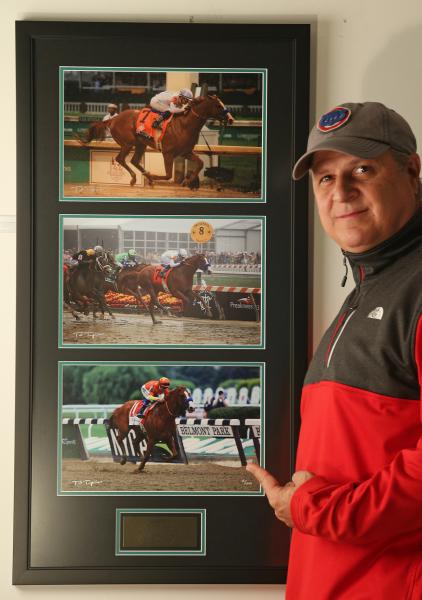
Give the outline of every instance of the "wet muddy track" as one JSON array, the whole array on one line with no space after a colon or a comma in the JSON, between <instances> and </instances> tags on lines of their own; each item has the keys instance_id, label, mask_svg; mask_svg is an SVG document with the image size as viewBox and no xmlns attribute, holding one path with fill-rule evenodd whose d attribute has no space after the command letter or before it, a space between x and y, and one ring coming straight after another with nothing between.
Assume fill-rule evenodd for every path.
<instances>
[{"instance_id":1,"label":"wet muddy track","mask_svg":"<svg viewBox=\"0 0 422 600\"><path fill-rule=\"evenodd\" d=\"M117 344L130 345L134 344L145 345L193 345L197 346L218 345L236 346L253 345L259 345L260 339L261 323L245 321L221 321L183 317L160 317L161 324L153 325L150 316L146 314L123 314L115 313L115 318L93 319L92 315L86 316L82 315L78 322L68 311L63 312L63 344L74 344L113 345Z\"/></svg>"}]
</instances>

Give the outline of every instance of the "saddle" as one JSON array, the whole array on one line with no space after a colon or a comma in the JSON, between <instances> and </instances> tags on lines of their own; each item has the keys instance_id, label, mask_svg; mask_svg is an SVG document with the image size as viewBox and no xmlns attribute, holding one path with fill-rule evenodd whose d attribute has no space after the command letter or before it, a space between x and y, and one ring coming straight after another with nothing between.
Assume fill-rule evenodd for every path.
<instances>
[{"instance_id":1,"label":"saddle","mask_svg":"<svg viewBox=\"0 0 422 600\"><path fill-rule=\"evenodd\" d=\"M170 274L175 267L168 269L163 278L161 275L162 272L164 267L160 266L162 265L157 265L154 270L152 278L152 282L157 285L162 285L162 286L167 293L170 293L169 290L167 283Z\"/></svg>"},{"instance_id":2,"label":"saddle","mask_svg":"<svg viewBox=\"0 0 422 600\"><path fill-rule=\"evenodd\" d=\"M143 402L142 400L137 400L133 405L129 412L129 425L140 426L143 428L145 420L149 413L154 407L156 403L154 402L147 406L140 418L137 416L142 408Z\"/></svg>"},{"instance_id":3,"label":"saddle","mask_svg":"<svg viewBox=\"0 0 422 600\"><path fill-rule=\"evenodd\" d=\"M136 133L145 137L148 138L154 139L157 144L162 142L167 128L173 117L173 114L161 124L161 129L154 128L153 125L159 116L160 115L149 108L140 109L136 124Z\"/></svg>"}]
</instances>

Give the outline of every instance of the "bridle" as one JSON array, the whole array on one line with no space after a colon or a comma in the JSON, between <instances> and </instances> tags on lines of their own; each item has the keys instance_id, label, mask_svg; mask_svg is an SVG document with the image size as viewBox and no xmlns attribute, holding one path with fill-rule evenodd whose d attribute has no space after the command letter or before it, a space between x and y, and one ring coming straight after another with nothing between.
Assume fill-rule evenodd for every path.
<instances>
[{"instance_id":1,"label":"bridle","mask_svg":"<svg viewBox=\"0 0 422 600\"><path fill-rule=\"evenodd\" d=\"M174 418L176 418L177 415L173 414L169 408L167 398L164 402L166 408L169 414ZM187 397L185 394L185 398Z\"/></svg>"},{"instance_id":2,"label":"bridle","mask_svg":"<svg viewBox=\"0 0 422 600\"><path fill-rule=\"evenodd\" d=\"M218 119L222 121L222 120L226 119L227 116L229 112L228 108L223 104L221 100L217 99L218 102L222 108L222 118L218 117ZM189 111L195 116L200 119L204 119L204 117L203 117L196 112L191 104L189 107Z\"/></svg>"},{"instance_id":3,"label":"bridle","mask_svg":"<svg viewBox=\"0 0 422 600\"><path fill-rule=\"evenodd\" d=\"M173 414L170 410L168 406L167 400L165 400L165 404L166 408L170 415L174 418L177 416Z\"/></svg>"}]
</instances>

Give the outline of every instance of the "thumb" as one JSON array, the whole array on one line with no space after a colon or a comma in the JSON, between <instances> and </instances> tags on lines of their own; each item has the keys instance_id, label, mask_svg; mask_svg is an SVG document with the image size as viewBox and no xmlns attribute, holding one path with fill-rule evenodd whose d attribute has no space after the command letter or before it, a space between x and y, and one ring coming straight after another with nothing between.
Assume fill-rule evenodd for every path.
<instances>
[{"instance_id":1,"label":"thumb","mask_svg":"<svg viewBox=\"0 0 422 600\"><path fill-rule=\"evenodd\" d=\"M292 479L292 480L296 487L300 486L310 479L314 477L314 474L308 471L298 471L293 474Z\"/></svg>"}]
</instances>

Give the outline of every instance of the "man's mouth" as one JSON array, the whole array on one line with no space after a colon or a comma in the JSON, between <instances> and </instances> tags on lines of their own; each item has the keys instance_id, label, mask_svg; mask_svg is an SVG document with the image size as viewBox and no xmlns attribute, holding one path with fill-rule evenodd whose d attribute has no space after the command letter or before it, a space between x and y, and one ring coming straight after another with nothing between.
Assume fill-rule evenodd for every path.
<instances>
[{"instance_id":1,"label":"man's mouth","mask_svg":"<svg viewBox=\"0 0 422 600\"><path fill-rule=\"evenodd\" d=\"M349 212L343 215L340 215L335 218L339 219L344 219L353 218L358 216L368 211L368 209L364 209L360 210L357 210Z\"/></svg>"}]
</instances>

